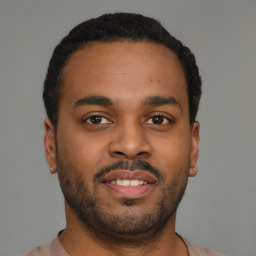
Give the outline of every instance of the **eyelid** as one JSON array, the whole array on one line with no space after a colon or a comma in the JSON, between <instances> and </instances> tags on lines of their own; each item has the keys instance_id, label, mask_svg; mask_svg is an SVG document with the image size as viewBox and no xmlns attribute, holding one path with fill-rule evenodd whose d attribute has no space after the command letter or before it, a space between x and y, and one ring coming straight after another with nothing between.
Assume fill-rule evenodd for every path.
<instances>
[{"instance_id":1,"label":"eyelid","mask_svg":"<svg viewBox=\"0 0 256 256\"><path fill-rule=\"evenodd\" d=\"M91 112L89 113L88 113L82 117L82 122L85 123L91 124L87 122L86 121L90 118L96 116L102 117L103 118L109 121L108 123L112 123L114 122L110 115L104 112ZM91 125L93 125L92 123Z\"/></svg>"},{"instance_id":2,"label":"eyelid","mask_svg":"<svg viewBox=\"0 0 256 256\"><path fill-rule=\"evenodd\" d=\"M153 116L146 121L147 124L158 125L163 125L171 123L170 122L170 120L164 116L162 116L160 117L163 117L164 121L163 119L163 123L159 124L154 124L152 120L151 122L148 121L157 116L159 116L161 115L155 115ZM167 123L166 121L167 119Z\"/></svg>"},{"instance_id":3,"label":"eyelid","mask_svg":"<svg viewBox=\"0 0 256 256\"><path fill-rule=\"evenodd\" d=\"M85 119L84 122L89 123L91 125L100 125L112 123L112 122L108 120L108 119L103 116L98 115L94 115L92 116L91 116ZM106 120L106 122L102 122L99 124L93 124L90 120L90 118L95 117L95 116L100 117L101 117L101 118Z\"/></svg>"},{"instance_id":4,"label":"eyelid","mask_svg":"<svg viewBox=\"0 0 256 256\"><path fill-rule=\"evenodd\" d=\"M169 124L171 124L175 122L174 117L167 113L159 112L154 112L147 116L145 123L149 122L147 121L149 120L153 118L153 117L160 116L167 120ZM167 123L165 124L160 124L163 125L167 125ZM151 123L149 123L153 125L155 124Z\"/></svg>"},{"instance_id":5,"label":"eyelid","mask_svg":"<svg viewBox=\"0 0 256 256\"><path fill-rule=\"evenodd\" d=\"M81 122L93 126L98 126L108 124L112 124L116 123L116 120L109 114L105 112L98 111L96 112L93 111L86 114L81 118ZM170 113L162 112L153 112L145 116L143 123L146 124L154 126L158 126L162 125L162 126L175 123L175 119ZM86 121L93 116L99 116L109 121L102 124L93 124ZM159 124L154 124L151 122L147 122L156 116L160 116L167 120L167 123Z\"/></svg>"}]
</instances>

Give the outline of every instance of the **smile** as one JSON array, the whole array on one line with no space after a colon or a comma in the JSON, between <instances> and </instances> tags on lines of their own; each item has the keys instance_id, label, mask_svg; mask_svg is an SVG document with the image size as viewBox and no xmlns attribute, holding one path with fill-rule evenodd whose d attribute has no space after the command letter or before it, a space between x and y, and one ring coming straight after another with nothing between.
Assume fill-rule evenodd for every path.
<instances>
[{"instance_id":1,"label":"smile","mask_svg":"<svg viewBox=\"0 0 256 256\"><path fill-rule=\"evenodd\" d=\"M110 181L110 184L114 184L122 186L129 186L134 187L144 185L148 184L147 183L147 181L135 179L133 180L121 179L118 179Z\"/></svg>"},{"instance_id":2,"label":"smile","mask_svg":"<svg viewBox=\"0 0 256 256\"><path fill-rule=\"evenodd\" d=\"M155 176L148 172L143 170L136 170L132 171L122 170L116 170L108 174L102 179L102 183L105 189L109 192L113 194L118 197L132 199L144 197L157 187L158 180Z\"/></svg>"}]
</instances>

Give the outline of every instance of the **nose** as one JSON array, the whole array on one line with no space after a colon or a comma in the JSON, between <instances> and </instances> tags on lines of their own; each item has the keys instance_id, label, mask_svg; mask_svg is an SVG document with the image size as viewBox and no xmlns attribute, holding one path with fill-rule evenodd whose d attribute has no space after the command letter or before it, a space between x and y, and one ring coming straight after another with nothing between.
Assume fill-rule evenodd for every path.
<instances>
[{"instance_id":1,"label":"nose","mask_svg":"<svg viewBox=\"0 0 256 256\"><path fill-rule=\"evenodd\" d=\"M152 154L152 148L146 135L145 131L142 126L134 124L125 124L117 128L116 128L114 136L109 146L109 152L112 157L122 159L135 160L141 160L149 158Z\"/></svg>"}]
</instances>

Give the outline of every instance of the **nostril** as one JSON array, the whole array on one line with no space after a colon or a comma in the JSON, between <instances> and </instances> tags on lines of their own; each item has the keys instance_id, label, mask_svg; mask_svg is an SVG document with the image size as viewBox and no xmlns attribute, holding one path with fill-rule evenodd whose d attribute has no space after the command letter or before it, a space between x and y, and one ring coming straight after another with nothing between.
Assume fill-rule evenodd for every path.
<instances>
[{"instance_id":1,"label":"nostril","mask_svg":"<svg viewBox=\"0 0 256 256\"><path fill-rule=\"evenodd\" d=\"M116 151L115 153L119 155L124 155L124 153L120 151Z\"/></svg>"},{"instance_id":2,"label":"nostril","mask_svg":"<svg viewBox=\"0 0 256 256\"><path fill-rule=\"evenodd\" d=\"M140 152L133 156L131 157L144 157L148 155L148 153L143 151L141 152ZM117 156L121 156L124 157L122 156L128 157L130 156L121 151L116 151L113 153Z\"/></svg>"},{"instance_id":3,"label":"nostril","mask_svg":"<svg viewBox=\"0 0 256 256\"><path fill-rule=\"evenodd\" d=\"M142 155L146 153L147 152L141 152L136 155Z\"/></svg>"}]
</instances>

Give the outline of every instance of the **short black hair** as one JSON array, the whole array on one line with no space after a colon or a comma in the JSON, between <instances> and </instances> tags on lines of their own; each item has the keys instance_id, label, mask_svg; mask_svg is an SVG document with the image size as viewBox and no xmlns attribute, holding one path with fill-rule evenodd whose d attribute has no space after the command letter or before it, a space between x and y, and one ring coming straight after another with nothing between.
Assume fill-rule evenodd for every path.
<instances>
[{"instance_id":1,"label":"short black hair","mask_svg":"<svg viewBox=\"0 0 256 256\"><path fill-rule=\"evenodd\" d=\"M60 91L62 84L62 72L69 59L73 53L85 45L90 42L104 42L127 41L136 42L143 41L154 42L165 46L175 53L179 60L183 69L187 84L188 97L189 103L189 119L191 127L195 120L198 110L201 93L201 79L194 55L189 48L185 46L178 40L174 37L162 26L160 22L152 18L138 14L128 13L115 13L111 14L105 14L97 18L93 18L81 23L72 29L67 36L63 38L61 42L56 46L49 64L48 70L44 84L43 98L48 117L56 129L58 118L58 105L60 97Z\"/></svg>"}]
</instances>

